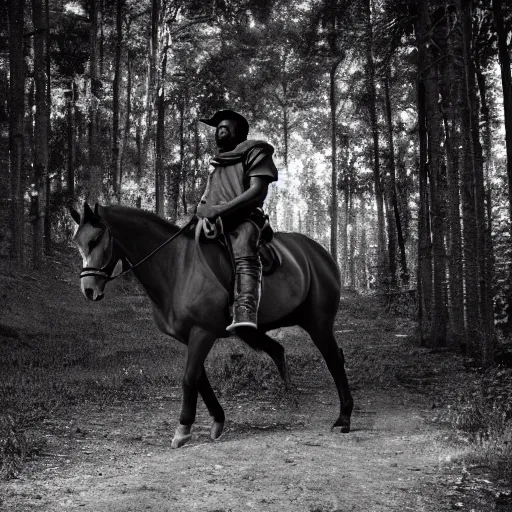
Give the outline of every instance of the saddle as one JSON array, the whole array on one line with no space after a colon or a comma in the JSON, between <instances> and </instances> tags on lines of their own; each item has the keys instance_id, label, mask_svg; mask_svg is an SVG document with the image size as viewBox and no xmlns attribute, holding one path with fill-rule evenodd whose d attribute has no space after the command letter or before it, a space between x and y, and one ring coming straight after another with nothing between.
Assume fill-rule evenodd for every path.
<instances>
[{"instance_id":1,"label":"saddle","mask_svg":"<svg viewBox=\"0 0 512 512\"><path fill-rule=\"evenodd\" d=\"M255 215L247 219L257 225L260 231L260 235L258 251L262 265L262 272L264 276L271 275L282 264L282 260L272 243L274 232L269 222L268 215L263 214L262 210ZM207 219L203 219L203 223L202 230L205 237L211 240L218 240L221 245L227 250L232 260L231 248L227 235L224 230L221 218L219 216L214 224L210 223Z\"/></svg>"},{"instance_id":2,"label":"saddle","mask_svg":"<svg viewBox=\"0 0 512 512\"><path fill-rule=\"evenodd\" d=\"M264 276L271 275L282 264L282 260L271 242L265 242L259 245L259 252L260 258L262 265L262 272Z\"/></svg>"}]
</instances>

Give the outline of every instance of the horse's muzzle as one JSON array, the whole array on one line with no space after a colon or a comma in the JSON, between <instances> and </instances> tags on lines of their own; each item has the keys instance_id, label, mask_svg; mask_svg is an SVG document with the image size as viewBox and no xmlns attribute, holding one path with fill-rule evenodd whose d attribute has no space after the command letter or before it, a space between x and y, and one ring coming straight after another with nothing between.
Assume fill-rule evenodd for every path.
<instances>
[{"instance_id":1,"label":"horse's muzzle","mask_svg":"<svg viewBox=\"0 0 512 512\"><path fill-rule=\"evenodd\" d=\"M98 301L103 299L104 297L104 293L96 289L92 288L84 288L83 292L85 296L88 300L94 301Z\"/></svg>"}]
</instances>

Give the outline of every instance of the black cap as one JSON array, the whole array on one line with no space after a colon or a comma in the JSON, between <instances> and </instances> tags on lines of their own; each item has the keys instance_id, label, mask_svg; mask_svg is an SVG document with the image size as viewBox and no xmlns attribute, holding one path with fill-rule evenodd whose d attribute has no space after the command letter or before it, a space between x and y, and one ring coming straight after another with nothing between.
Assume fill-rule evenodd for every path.
<instances>
[{"instance_id":1,"label":"black cap","mask_svg":"<svg viewBox=\"0 0 512 512\"><path fill-rule=\"evenodd\" d=\"M217 111L210 119L204 118L200 119L201 122L213 127L217 127L220 122L224 120L234 120L239 122L243 132L246 137L249 131L249 124L246 118L240 114L232 110L227 109Z\"/></svg>"}]
</instances>

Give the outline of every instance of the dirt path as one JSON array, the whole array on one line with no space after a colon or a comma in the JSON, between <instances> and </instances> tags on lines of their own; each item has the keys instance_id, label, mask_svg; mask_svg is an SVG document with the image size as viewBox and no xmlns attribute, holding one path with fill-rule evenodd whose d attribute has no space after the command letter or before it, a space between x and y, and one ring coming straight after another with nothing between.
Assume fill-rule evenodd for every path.
<instances>
[{"instance_id":1,"label":"dirt path","mask_svg":"<svg viewBox=\"0 0 512 512\"><path fill-rule=\"evenodd\" d=\"M6 511L38 510L137 511L145 510L170 511L318 511L436 511L451 510L455 500L443 494L444 473L439 465L452 453L443 439L445 433L424 421L428 414L428 403L410 404L414 396L402 396L400 404L383 394L368 397L356 394L358 407L354 413L353 432L345 436L328 430L335 415L336 405L331 389L312 394L305 390L297 394L299 408L291 398L280 404L239 398L226 406L229 421L225 435L216 444L207 440L209 420L202 406L193 441L181 450L170 450L172 429L169 421L177 416L179 402L170 396L150 403L121 404L99 410L93 407L74 412L68 423L48 425L49 430L65 435L66 443L49 435L48 450L20 478L6 484L3 505Z\"/></svg>"},{"instance_id":2,"label":"dirt path","mask_svg":"<svg viewBox=\"0 0 512 512\"><path fill-rule=\"evenodd\" d=\"M180 409L180 390L169 381L153 386L145 398L136 394L139 368L166 376L171 364L174 378L182 374L175 362L183 358L183 350L164 350L168 339L157 338L148 307L141 297L126 295L120 285L112 290L113 299L99 306L81 301L69 270L61 280L48 275L45 281L28 275L22 290L9 272L4 274L4 287L10 291L12 314L4 316L3 323L17 335L7 339L5 353L37 362L44 378L45 395L62 404L57 411L49 410L34 428L43 448L14 481L0 482L0 510L8 512L85 510L90 512L169 511L239 512L252 510L266 512L418 511L439 512L454 510L485 512L497 509L493 494L471 498L471 489L460 463L446 464L462 450L449 439L450 431L432 421L441 406L436 389L455 389L454 359L415 347L406 337L407 325L372 310L355 296L344 297L336 333L347 355L347 370L356 403L351 434L329 432L339 410L334 385L325 366L309 339L299 330L273 333L295 358L292 374L293 392L284 393L278 380L252 382L245 371L244 391L235 395L228 386L220 398L227 416L226 432L218 443L207 440L211 421L201 401L193 439L180 450L169 448ZM116 394L120 384L107 394L81 393L61 380L73 378L83 387L120 370L125 360L135 393L128 397ZM219 351L211 364L230 362L230 351ZM10 364L16 382L28 382L26 377ZM412 381L414 387L431 386L430 391L407 388ZM32 387L19 396L30 398ZM211 382L220 385L221 373ZM59 400L57 394L71 393Z\"/></svg>"}]
</instances>

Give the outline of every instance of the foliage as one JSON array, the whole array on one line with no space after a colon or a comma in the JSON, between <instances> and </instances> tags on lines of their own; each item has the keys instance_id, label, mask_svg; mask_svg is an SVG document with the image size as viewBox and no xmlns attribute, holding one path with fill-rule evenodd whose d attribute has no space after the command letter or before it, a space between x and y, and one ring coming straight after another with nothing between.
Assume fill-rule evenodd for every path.
<instances>
[{"instance_id":1,"label":"foliage","mask_svg":"<svg viewBox=\"0 0 512 512\"><path fill-rule=\"evenodd\" d=\"M492 469L494 473L512 483L512 368L501 366L486 373L469 387L463 390L458 398L453 419L454 424L475 448L471 456L475 460L486 465Z\"/></svg>"},{"instance_id":2,"label":"foliage","mask_svg":"<svg viewBox=\"0 0 512 512\"><path fill-rule=\"evenodd\" d=\"M6 479L13 478L17 476L27 455L27 445L25 436L19 429L11 416L2 414L0 417L0 477Z\"/></svg>"},{"instance_id":3,"label":"foliage","mask_svg":"<svg viewBox=\"0 0 512 512\"><path fill-rule=\"evenodd\" d=\"M212 130L197 121L223 107L242 111L251 123L250 137L268 139L274 146L281 179L271 187L266 206L276 230L302 231L331 250L329 236L335 233L342 288L379 292L389 312L406 316L421 315L420 336L422 343L437 347L468 347L491 366L496 338L491 319L509 337L511 328L512 278L510 186L505 145L507 132L502 105L504 95L498 63L498 33L492 1L360 0L263 1L133 0L48 0L49 15L44 64L47 82L49 165L42 171L37 166L39 133L33 129L44 104L36 87L36 39L40 34L30 2L25 1L23 43L0 53L0 161L4 170L0 179L0 258L5 264L13 254L20 269L37 259L42 236L45 240L43 265L58 265L54 257L73 232L65 209L97 191L95 199L155 209L157 187L165 192L160 213L175 221L189 217L205 187L209 159L215 152ZM115 371L104 381L86 373L59 388L68 401L143 396L146 389L178 385L170 374L149 364L143 368L120 356ZM509 371L494 370L464 400L458 422L460 429L477 432L488 443L505 446L509 412L503 401L487 399L493 388L499 398ZM262 356L220 344L212 356L211 368L224 391L246 387L280 389L281 384L271 363ZM52 334L37 349L16 347L37 366L62 364L46 385L50 390L73 364L103 368L93 346L77 346ZM16 416L2 425L13 469L28 451ZM396 253L398 224L401 228L410 281L392 275L400 257L389 256L384 271L380 260L382 220L385 224L385 257ZM384 364L367 355L357 363L374 370L375 379L391 379ZM0 25L0 46L8 48L15 25ZM505 32L510 35L512 24L511 2L502 2ZM48 207L33 216L30 200L48 197ZM18 2L9 0L0 4L0 14L7 20ZM25 405L39 410L47 397L44 392ZM15 90L22 92L24 109L17 109L12 102ZM379 181L382 185L384 219L378 219ZM28 388L20 385L16 396L28 401ZM166 353L170 367L175 364L173 351ZM12 382L2 384L5 401ZM16 160L14 143L25 149ZM390 329L391 321L382 320L381 329ZM333 139L338 150L331 157Z\"/></svg>"}]
</instances>

